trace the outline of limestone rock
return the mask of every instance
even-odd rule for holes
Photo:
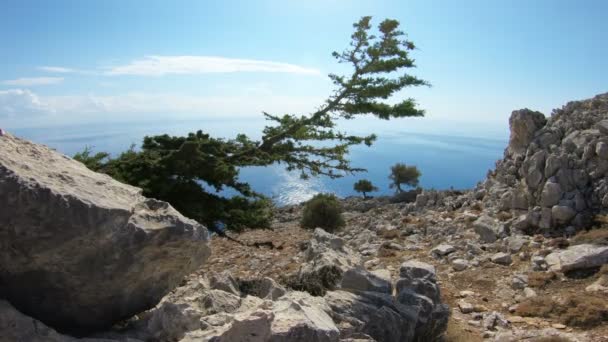
[[[475,231],[479,236],[481,241],[487,243],[491,243],[496,241],[500,237],[504,237],[506,234],[506,229],[504,224],[498,222],[492,218],[484,214],[477,219],[474,223],[474,227]]]
[[[343,291],[330,291],[324,297],[332,311],[331,313],[332,317],[337,324],[348,323],[352,326],[350,333],[364,333],[370,336],[377,341],[414,341],[416,330],[416,326],[418,319],[418,315],[415,309],[399,303],[395,301],[391,295],[374,292],[366,292],[354,293]],[[346,338],[349,334],[349,331],[345,331]]]
[[[541,194],[541,199],[540,204],[544,207],[551,207],[554,205],[558,204],[562,196],[563,192],[560,185],[557,183],[551,182],[547,182],[544,187]]]
[[[553,271],[566,272],[575,270],[592,268],[601,266],[604,264],[608,263],[608,246],[600,246],[588,244],[569,246],[567,249],[558,251],[551,253],[544,258],[549,267]]]
[[[83,165],[46,147],[28,142],[6,134],[0,138],[0,241],[0,296],[9,300],[18,310],[58,329],[84,332],[105,327],[156,305],[165,294],[177,286],[184,276],[199,268],[210,253],[206,228],[180,214],[167,203],[143,197],[140,189],[117,182],[108,176],[92,172]]]
[[[551,210],[552,218],[558,222],[563,223],[567,223],[571,221],[576,215],[576,211],[572,208],[568,206],[562,205],[556,205],[551,208]]]
[[[328,314],[329,308],[321,298],[315,298],[306,293],[300,292],[292,292],[280,298],[277,302],[273,303],[272,311],[274,315],[274,319],[271,325],[271,335],[269,341],[276,342],[301,342],[316,341],[329,342],[338,341],[340,333],[334,322]]]
[[[468,268],[469,264],[466,260],[458,258],[459,259],[454,259],[452,262],[452,268],[456,271],[462,271]]]
[[[509,122],[511,134],[509,142],[508,150],[510,154],[516,154],[525,152],[526,149],[532,140],[536,132],[546,124],[546,117],[541,113],[532,111],[527,109],[512,112]]]
[[[445,244],[441,244],[431,249],[431,253],[439,257],[442,257],[447,255],[456,251],[455,247],[451,245]]]
[[[500,252],[495,254],[491,257],[491,261],[494,263],[504,265],[510,265],[512,261],[511,256],[511,255],[507,253]]]
[[[340,287],[345,290],[366,291],[380,292],[383,293],[392,294],[392,285],[390,280],[384,279],[362,268],[356,267],[357,268],[352,268],[346,271],[343,275]]]
[[[323,278],[319,280],[330,289],[340,284],[343,273],[352,268],[358,267],[362,267],[362,261],[359,255],[346,246],[342,239],[332,234],[326,232],[320,228],[316,228],[303,255],[305,262],[299,273],[300,279]]]

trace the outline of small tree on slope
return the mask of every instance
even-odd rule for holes
[[[353,187],[356,192],[358,192],[362,193],[364,198],[368,198],[367,193],[369,192],[373,192],[378,191],[378,188],[371,183],[371,181],[364,179],[363,179],[356,182]]]
[[[393,182],[390,184],[390,188],[396,188],[399,193],[403,191],[401,187],[402,184],[413,187],[417,187],[421,173],[416,166],[408,166],[402,163],[398,163],[391,167],[391,173],[388,178]]]

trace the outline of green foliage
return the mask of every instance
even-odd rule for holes
[[[329,232],[334,231],[341,227],[345,224],[342,214],[342,208],[340,203],[336,196],[332,194],[317,194],[305,204],[303,211],[301,222],[301,226],[304,228],[313,229],[319,227]]]
[[[277,115],[263,113],[269,124],[263,130],[261,140],[253,140],[241,133],[232,139],[214,138],[200,130],[182,137],[163,135],[145,137],[140,150],[130,149],[114,159],[103,153],[92,156],[89,149],[77,155],[92,170],[104,172],[121,181],[142,188],[145,195],[167,201],[185,215],[208,225],[218,221],[224,221],[229,229],[239,229],[245,226],[266,227],[271,219],[270,201],[252,190],[248,184],[239,181],[239,170],[244,167],[283,164],[287,170],[298,170],[303,178],[321,175],[336,178],[365,169],[351,166],[347,156],[350,146],[361,144],[372,145],[376,135],[359,136],[336,130],[336,120],[341,119],[349,120],[358,116],[370,114],[382,119],[422,116],[424,112],[417,108],[414,99],[386,102],[390,97],[407,87],[429,85],[424,81],[406,72],[415,65],[409,54],[416,48],[398,28],[400,24],[395,20],[386,19],[379,24],[377,34],[371,32],[371,17],[364,17],[354,25],[350,47],[341,53],[332,53],[338,62],[350,65],[351,73],[346,75],[329,74],[336,89],[316,111],[302,115],[291,114]],[[228,188],[236,191],[239,196],[229,199],[218,196],[216,192]]]
[[[88,168],[92,170],[98,170],[103,166],[104,162],[108,160],[110,156],[108,153],[103,152],[99,152],[93,155],[92,152],[92,147],[86,146],[83,151],[76,153],[72,158],[84,164]]]
[[[418,185],[420,175],[421,175],[420,171],[418,170],[416,166],[408,166],[402,163],[398,163],[391,167],[391,173],[388,178],[393,182],[390,185],[391,188],[396,188],[398,192],[402,192],[401,184],[404,184],[408,186],[415,187]]]
[[[371,181],[364,179],[363,179],[356,182],[353,187],[356,192],[358,192],[362,193],[364,198],[367,198],[367,193],[369,192],[373,192],[378,191],[378,188],[371,183]]]

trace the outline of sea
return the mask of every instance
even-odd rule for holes
[[[352,166],[368,169],[367,171],[337,179],[322,177],[300,178],[299,173],[286,171],[284,165],[245,168],[240,171],[240,180],[250,183],[254,190],[271,197],[278,206],[300,203],[320,192],[333,193],[341,197],[358,195],[353,189],[353,184],[360,179],[369,179],[379,190],[369,195],[389,195],[395,192],[389,188],[389,167],[399,162],[416,166],[421,170],[420,186],[424,188],[443,189],[464,189],[471,188],[484,179],[489,169],[493,169],[496,161],[501,158],[508,139],[508,129],[500,125],[475,125],[426,119],[405,119],[399,123],[366,121],[357,124],[349,122],[339,126],[350,133],[361,134],[376,133],[379,139],[370,147],[362,145],[351,148],[349,155]],[[224,119],[204,119],[125,122],[99,122],[76,125],[47,125],[43,127],[7,128],[14,135],[47,145],[67,155],[71,156],[87,147],[91,148],[94,152],[103,151],[116,155],[132,146],[139,147],[144,136],[159,134],[182,135],[199,129],[214,136],[229,138],[241,132],[257,138],[266,123],[261,119],[242,118]],[[227,197],[234,193],[228,189],[221,192]]]

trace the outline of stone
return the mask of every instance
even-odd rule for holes
[[[456,271],[462,271],[466,269],[469,265],[467,261],[463,259],[457,258],[459,259],[454,259],[452,262],[452,268]]]
[[[490,243],[495,242],[498,238],[506,235],[506,229],[504,224],[498,222],[492,218],[486,215],[482,215],[473,223],[475,231],[479,236],[481,241],[486,243]]]
[[[352,268],[346,271],[343,275],[340,287],[345,290],[364,291],[370,291],[391,294],[393,289],[390,280],[390,272],[388,280],[378,276],[362,268],[356,267],[358,268]]]
[[[494,263],[504,265],[510,265],[512,261],[511,256],[510,254],[502,252],[500,252],[495,254],[491,257],[491,261]]]
[[[608,159],[608,143],[604,142],[599,142],[596,146],[595,152],[598,156],[599,158],[604,159]]]
[[[473,312],[474,310],[474,306],[471,304],[467,302],[463,301],[459,301],[458,304],[458,306],[460,310],[463,314],[468,314]]]
[[[540,204],[544,207],[551,207],[559,203],[563,193],[561,186],[557,183],[551,182],[547,182],[544,186],[541,195],[541,199]]]
[[[528,276],[523,274],[515,274],[512,279],[511,287],[514,289],[525,289],[528,283]]]
[[[324,341],[331,342],[339,340],[340,332],[332,319],[328,314],[329,308],[324,300],[314,298],[307,293],[299,292],[291,292],[274,303],[272,309],[274,319],[271,324],[270,341],[283,342],[292,342]]]
[[[415,279],[419,278],[425,280],[436,282],[436,272],[435,267],[429,264],[415,260],[410,260],[402,263],[400,267],[400,277],[403,278]]]
[[[528,240],[522,236],[520,235],[515,235],[508,238],[508,248],[511,253],[516,253],[520,251],[523,247],[524,245],[528,244]]]
[[[530,298],[538,296],[537,295],[537,294],[533,289],[529,287],[525,287],[524,290],[524,295],[526,298]]]
[[[83,333],[104,328],[154,306],[188,274],[200,268],[210,254],[207,229],[195,221],[184,217],[167,203],[142,196],[141,189],[117,182],[108,176],[93,172],[81,164],[47,147],[16,138],[7,134],[0,139],[0,242],[0,296],[8,300],[18,310],[62,331]]]
[[[240,292],[238,284],[229,271],[224,271],[224,272],[211,275],[209,282],[211,289],[215,289],[227,292],[235,295],[240,296],[241,292]]]
[[[240,280],[239,288],[242,294],[252,295],[263,299],[276,300],[287,293],[286,289],[282,286],[277,283],[274,279],[268,277],[264,277],[259,279],[244,280]]]
[[[585,288],[585,291],[590,292],[599,292],[608,293],[608,274],[603,274],[599,276],[599,277],[595,282]]]
[[[424,312],[417,312],[414,306],[410,307],[397,302],[390,295],[376,292],[365,292],[355,293],[344,291],[328,291],[324,298],[331,310],[331,314],[334,321],[338,326],[347,322],[352,326],[353,331],[365,333],[377,341],[414,341],[416,337],[416,329],[419,317]]]
[[[168,302],[164,302],[157,308],[153,310],[147,322],[146,329],[146,334],[155,340],[164,341],[168,341],[179,340],[183,338],[187,332],[200,329],[201,327],[201,314],[186,304],[179,304]]]
[[[510,155],[519,154],[524,153],[532,140],[536,132],[546,124],[546,118],[542,113],[533,111],[526,109],[516,111],[513,111],[509,120],[510,130],[511,134],[510,135],[509,144],[507,149]]]
[[[560,205],[556,205],[551,208],[551,210],[552,218],[556,221],[563,224],[563,223],[567,223],[571,221],[576,215],[576,211],[572,208],[568,206]]]
[[[608,263],[608,246],[601,246],[589,244],[581,244],[577,245],[571,246],[564,250],[559,250],[549,254],[545,257],[545,261],[548,265],[550,270],[560,272],[564,272],[599,267],[607,263]]]
[[[299,278],[309,281],[313,279],[318,279],[321,284],[328,289],[333,289],[341,283],[343,273],[352,268],[359,267],[363,267],[361,256],[345,245],[344,240],[319,228],[316,228],[304,251],[302,256],[305,262],[298,274]]]
[[[602,120],[598,122],[597,121],[596,126],[600,133],[604,135],[608,135],[608,120]]]
[[[431,249],[431,253],[437,256],[442,257],[447,255],[456,251],[455,247],[451,245],[445,244],[441,244]]]

